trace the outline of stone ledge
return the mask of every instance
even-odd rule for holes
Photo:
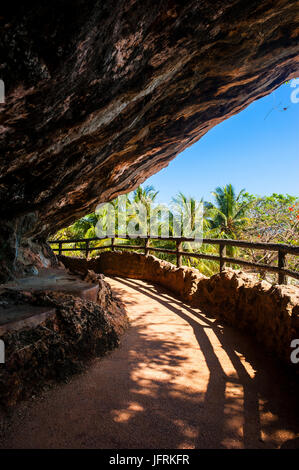
[[[0,336],[4,334],[5,332],[14,330],[15,331],[25,328],[33,328],[49,319],[54,317],[56,313],[55,309],[50,309],[46,307],[41,307],[29,305],[18,305],[6,309],[0,308]]]
[[[38,275],[32,276],[28,276],[0,285],[1,289],[16,291],[36,292],[47,291],[60,292],[66,294],[73,295],[80,298],[96,302],[98,297],[99,289],[99,285],[97,279],[95,279],[91,282],[87,282],[87,281],[69,273],[64,269],[43,268],[39,270]]]
[[[34,289],[25,291],[10,289],[6,289],[0,296],[0,319],[2,312],[3,317],[0,321],[0,336],[5,344],[5,364],[0,364],[0,405],[7,407],[13,405],[19,400],[31,395],[47,382],[53,382],[66,379],[74,373],[81,371],[84,367],[85,362],[95,356],[101,356],[118,346],[121,336],[128,325],[128,318],[121,302],[114,296],[108,283],[104,281],[103,276],[88,271],[83,282],[88,286],[97,287],[95,302],[76,296],[52,290],[44,291]]]

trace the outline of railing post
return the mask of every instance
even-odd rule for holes
[[[223,271],[225,267],[225,263],[223,259],[223,258],[225,254],[225,244],[221,243],[219,245],[219,249],[220,265],[220,272],[222,272]]]
[[[85,245],[85,250],[86,258],[88,258],[89,252],[89,242],[90,241],[86,240]]]
[[[182,248],[182,242],[179,240],[177,240],[176,243],[176,250],[177,262],[177,266],[178,268],[182,266],[182,254],[181,256],[180,252]]]
[[[279,249],[278,250],[278,266],[279,270],[280,270],[286,267],[286,253],[283,251]],[[278,283],[281,284],[286,284],[286,276],[283,271],[279,271],[278,276]]]
[[[59,252],[58,253],[60,257],[62,254],[62,242],[59,242]]]
[[[113,238],[111,238],[111,251],[115,251],[115,245],[114,247],[115,239]]]
[[[148,256],[149,254],[150,239],[148,238],[146,238],[145,241],[145,246],[144,253],[145,251],[145,256]]]

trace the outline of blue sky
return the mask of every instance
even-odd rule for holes
[[[212,129],[196,143],[177,156],[167,167],[148,179],[143,185],[153,185],[159,192],[159,201],[167,203],[179,191],[198,200],[203,196],[207,200],[212,200],[211,192],[215,187],[232,183],[238,191],[244,188],[252,194],[267,195],[274,193],[287,193],[292,195],[299,196],[299,103],[291,103],[290,94],[294,89],[288,84],[284,84],[271,94],[255,102],[238,114],[228,119]],[[284,112],[283,107],[288,107]]]

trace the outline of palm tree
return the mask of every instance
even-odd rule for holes
[[[133,192],[132,199],[132,203],[130,200],[129,205],[133,205],[133,213],[128,218],[128,222],[132,218],[137,221],[137,225],[142,224],[142,220],[139,220],[139,216],[138,212],[139,211],[135,212],[134,204],[138,204],[140,203],[145,207],[146,211],[147,232],[149,231],[150,223],[150,217],[154,210],[154,203],[159,191],[155,191],[155,188],[151,185],[144,187],[140,186]]]
[[[245,189],[243,189],[237,194],[232,184],[228,184],[223,187],[217,187],[213,194],[215,198],[216,204],[209,203],[209,219],[212,233],[220,238],[227,238],[236,239],[240,233],[242,228],[248,219],[246,213],[249,207],[252,202],[246,199],[247,193],[245,193]],[[227,247],[227,253],[232,256],[236,251],[231,247]]]
[[[216,230],[227,238],[236,238],[242,227],[248,219],[245,215],[251,203],[252,202],[244,199],[245,194],[245,189],[242,189],[237,195],[231,183],[223,187],[217,187],[213,194],[217,204],[210,204],[209,211],[211,228]]]
[[[182,221],[188,219],[190,225],[189,226],[192,231],[196,230],[196,222],[201,218],[203,223],[202,228],[205,233],[209,228],[209,222],[206,217],[206,206],[203,197],[200,201],[196,201],[193,197],[188,197],[181,192],[180,192],[172,199],[173,205],[173,211],[171,212],[172,226],[173,233],[175,230],[175,225],[180,225],[181,229],[182,237],[184,234],[182,233],[183,229],[183,225]]]
[[[151,185],[149,185],[145,187],[139,186],[133,193],[133,201],[136,202],[141,202],[147,206],[145,207],[150,207],[150,206],[155,200],[159,192],[160,191],[155,191],[155,188]]]
[[[192,197],[188,197],[181,192],[180,192],[172,199],[173,205],[173,210],[170,212],[171,216],[171,231],[173,236],[175,237],[177,228],[182,235],[189,235],[183,233],[183,220],[188,220],[190,229],[199,235],[198,230],[200,228],[203,236],[210,236],[210,225],[207,216],[209,212],[209,207],[202,197],[199,202]],[[196,267],[201,272],[206,275],[211,275],[215,273],[217,269],[217,263],[208,260],[183,258],[183,263],[190,267]],[[215,247],[203,244],[200,242],[195,241],[193,242],[183,242],[183,248],[195,253],[200,253],[215,254]],[[202,226],[196,228],[196,224],[200,221],[202,221]]]

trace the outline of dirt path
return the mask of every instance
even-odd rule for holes
[[[11,417],[7,428],[7,420],[2,421],[3,432],[0,447],[7,448],[189,448],[252,448],[299,447],[299,431],[298,406],[299,386],[249,338],[228,327],[224,327],[198,310],[190,308],[161,289],[141,281],[107,278],[114,289],[126,303],[131,321],[131,327],[124,337],[120,348],[104,359],[96,359],[84,374],[75,377],[67,384],[60,385],[45,393],[41,397],[20,404]]]

